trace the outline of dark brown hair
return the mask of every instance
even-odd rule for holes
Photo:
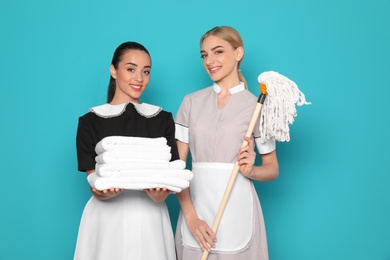
[[[147,49],[142,45],[136,42],[132,42],[128,41],[130,42],[125,42],[118,46],[114,52],[112,60],[111,65],[113,65],[115,69],[117,69],[119,63],[122,59],[123,55],[127,52],[133,50],[137,50],[142,51],[146,53],[150,56],[150,55]],[[115,94],[116,86],[116,81],[111,75],[110,77],[107,94],[107,103],[111,102]]]

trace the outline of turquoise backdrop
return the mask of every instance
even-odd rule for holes
[[[113,51],[122,42],[132,40],[141,42],[150,50],[153,61],[152,80],[143,98],[144,102],[160,105],[175,115],[184,95],[210,85],[210,80],[202,67],[199,52],[199,39],[204,32],[217,25],[231,25],[241,32],[245,45],[245,58],[241,67],[252,92],[258,96],[257,76],[263,71],[274,70],[287,76],[296,82],[312,105],[298,108],[298,115],[290,131],[292,141],[276,145],[281,173],[276,181],[255,184],[261,200],[266,223],[271,260],[390,260],[390,176],[389,155],[390,135],[389,116],[390,0],[355,1],[349,0],[312,0],[172,1],[67,0],[7,1],[0,2],[0,85],[1,89],[0,116],[1,127],[0,152],[1,169],[0,260],[65,260],[72,259],[81,214],[90,194],[84,173],[77,172],[75,138],[78,117],[87,112],[88,108],[105,102],[110,63]],[[167,199],[174,230],[179,207],[176,197],[172,195]]]

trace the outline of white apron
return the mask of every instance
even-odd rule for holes
[[[157,259],[162,260],[176,260],[173,233],[168,211],[165,202],[159,203],[154,202],[144,191],[130,190],[124,190],[121,194],[116,197],[106,201],[102,201],[92,196],[85,207],[80,224],[74,260],[124,260],[126,259],[143,260]]]
[[[217,238],[216,248],[211,251],[216,252],[221,251],[235,253],[245,248],[252,238],[254,216],[253,207],[253,198],[251,190],[251,181],[240,173],[238,174],[232,190],[216,234]],[[190,190],[191,196],[194,206],[199,218],[207,222],[210,227],[212,227],[233,168],[235,164],[227,163],[194,163],[192,168],[193,176],[191,183]],[[183,218],[181,229],[183,246],[200,249],[199,245],[189,230]]]

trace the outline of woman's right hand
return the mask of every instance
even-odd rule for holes
[[[195,238],[203,251],[206,250],[209,252],[211,249],[215,247],[216,239],[215,233],[213,231],[206,222],[198,218],[194,218],[193,220],[188,221],[187,225],[188,225],[189,230],[191,233]]]
[[[94,188],[90,187],[92,194],[97,198],[101,200],[107,200],[117,196],[118,195],[123,191],[123,190],[124,189],[116,188],[105,189],[101,191]],[[91,173],[95,172],[95,169],[91,169],[86,171],[87,175],[91,174]]]
[[[123,190],[124,189],[116,188],[105,189],[101,191],[91,187],[91,191],[93,195],[97,198],[101,200],[107,200],[115,197],[120,194]]]

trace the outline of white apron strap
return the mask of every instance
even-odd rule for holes
[[[252,237],[253,223],[253,199],[251,189],[251,181],[239,173],[236,179],[219,226],[217,232],[217,241],[216,248],[212,251],[223,251],[234,252],[243,249],[250,241]],[[199,217],[205,221],[212,227],[233,168],[235,164],[221,163],[194,163],[192,168],[193,176],[190,187],[191,197],[196,211]],[[181,228],[184,246],[195,248],[199,248],[197,241],[191,234],[184,220]]]

